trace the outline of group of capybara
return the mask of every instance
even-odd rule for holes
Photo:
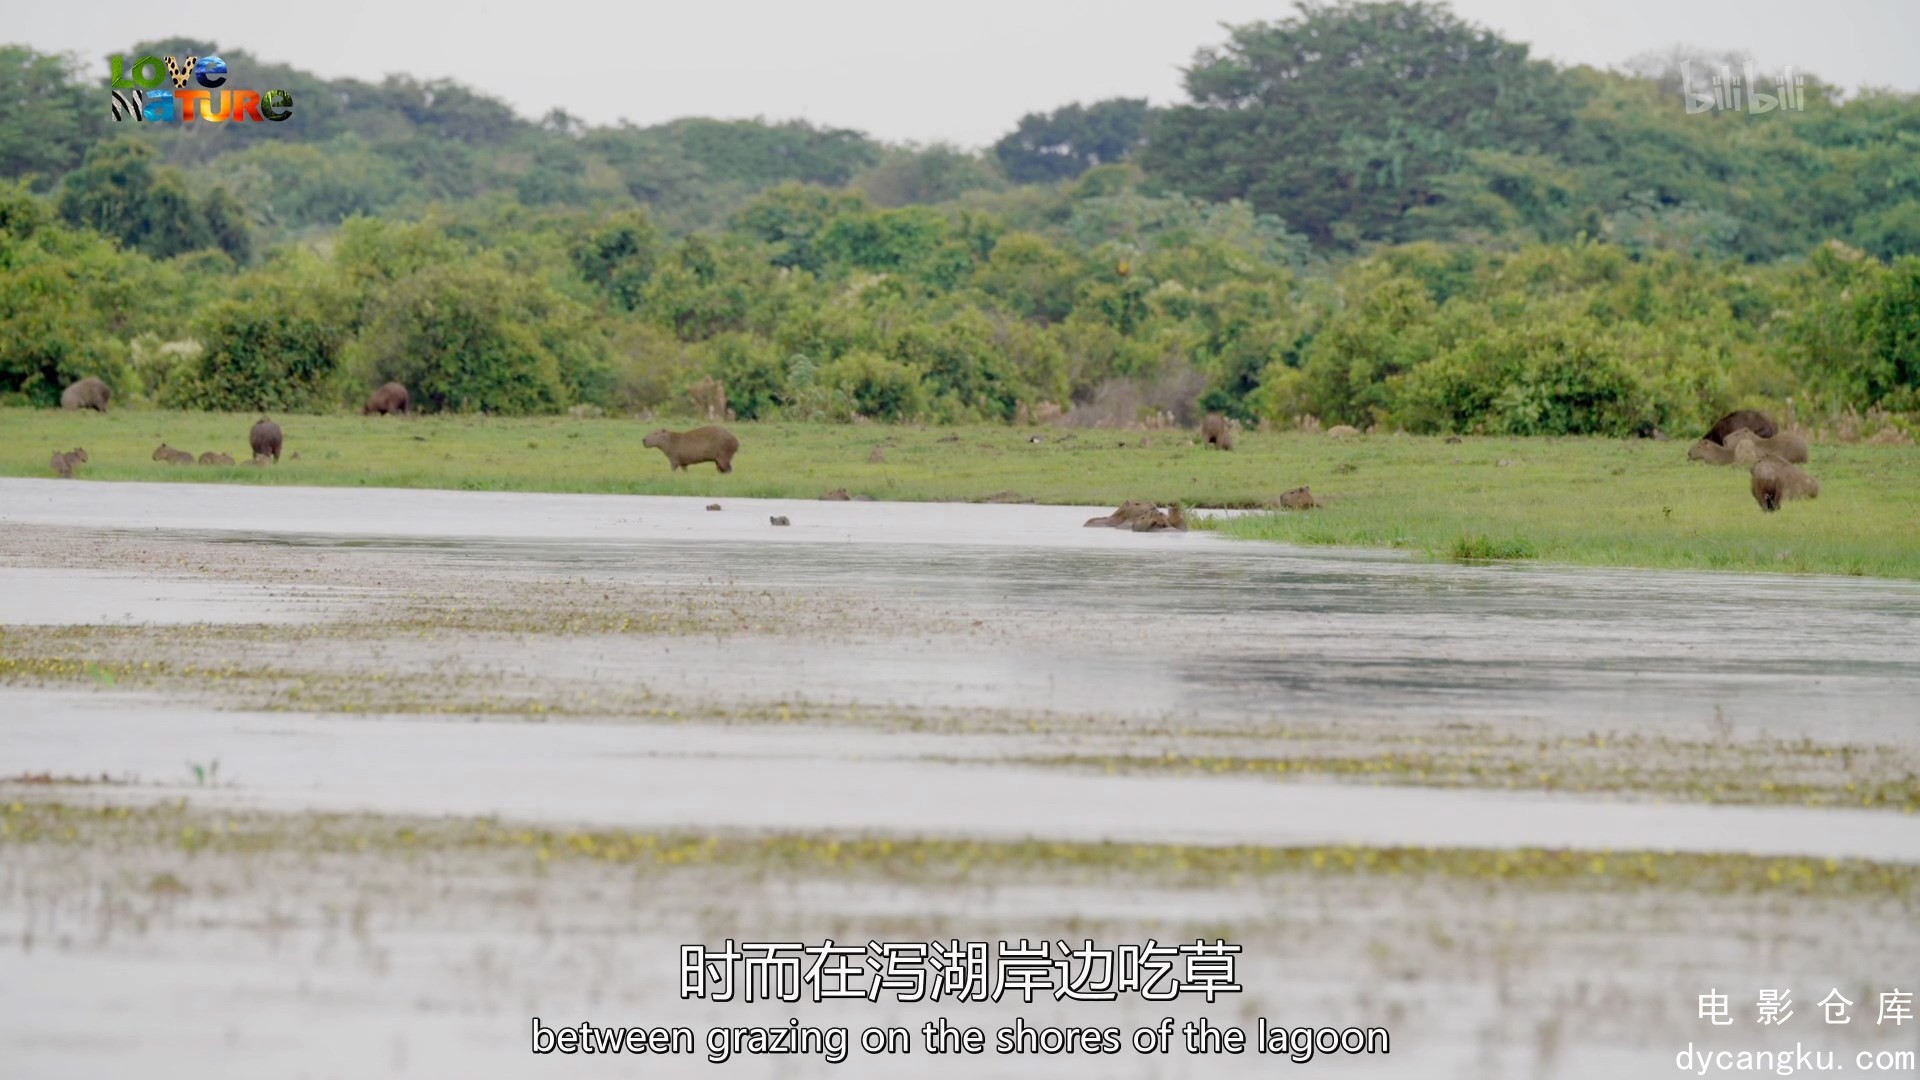
[[[249,429],[250,465],[263,466],[277,463],[281,457],[284,439],[281,426],[262,415]],[[110,388],[98,378],[88,377],[75,382],[62,393],[62,407],[69,410],[90,409],[101,412],[107,411],[112,395]],[[229,466],[236,464],[234,456],[227,452],[205,451],[198,455],[170,446],[164,440],[153,452],[151,459],[156,462],[178,465]],[[374,391],[363,411],[365,415],[407,414],[409,408],[408,393],[402,384],[391,382]],[[87,463],[89,458],[83,447],[66,452],[54,451],[50,463],[53,474],[63,478],[72,478],[76,466]]]
[[[1688,459],[1716,465],[1744,465],[1749,468],[1751,493],[1762,512],[1776,511],[1785,500],[1817,498],[1819,483],[1799,466],[1810,461],[1807,439],[1790,431],[1781,431],[1769,415],[1753,410],[1740,410],[1724,416],[1688,451]]]
[[[1740,465],[1748,467],[1751,493],[1762,510],[1772,512],[1787,500],[1818,497],[1818,482],[1798,466],[1809,462],[1808,440],[1793,432],[1780,430],[1770,416],[1754,410],[1739,410],[1722,417],[1688,452],[1689,459],[1716,465]],[[740,442],[726,427],[710,425],[683,432],[658,429],[643,437],[643,446],[661,451],[674,471],[685,470],[691,465],[712,462],[721,473],[730,473]],[[1151,502],[1130,499],[1109,515],[1087,521],[1087,525],[1146,531],[1186,528],[1179,506],[1163,510]],[[113,393],[99,378],[86,377],[68,386],[62,395],[62,408],[107,411]],[[253,466],[279,462],[283,440],[280,426],[263,415],[248,432]],[[362,415],[407,415],[411,399],[405,385],[390,381],[369,394]],[[1235,425],[1221,413],[1209,412],[1200,425],[1202,446],[1232,451]],[[153,453],[153,461],[176,464],[233,465],[235,459],[229,453],[208,451],[197,456],[162,443]],[[85,449],[53,453],[50,466],[57,476],[72,477],[76,466],[89,461]],[[1278,502],[1285,509],[1311,509],[1319,505],[1308,488],[1290,489]],[[1330,437],[1357,435],[1353,428],[1343,426],[1327,431]],[[883,460],[877,449],[870,460]]]
[[[256,467],[275,463],[279,461],[283,440],[283,435],[280,426],[263,415],[249,430],[249,441],[253,454],[248,464]],[[163,441],[152,454],[152,461],[179,465],[230,466],[235,464],[235,458],[228,452],[205,451],[196,457],[191,452],[170,447]]]

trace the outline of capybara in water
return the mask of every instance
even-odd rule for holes
[[[1687,455],[1689,460],[1705,462],[1714,465],[1728,465],[1734,462],[1734,451],[1718,443],[1703,438],[1691,446]]]
[[[76,447],[72,452],[53,452],[51,459],[51,467],[55,474],[63,478],[71,478],[74,466],[87,462],[88,458],[84,449]]]
[[[282,450],[283,436],[280,426],[263,416],[251,427],[249,436],[250,446],[256,459],[269,455],[273,461],[278,462]]]
[[[1789,431],[1780,431],[1770,438],[1758,437],[1749,430],[1743,429],[1729,434],[1725,444],[1732,452],[1736,464],[1750,465],[1769,455],[1778,457],[1790,463],[1803,464],[1810,460],[1808,444],[1804,437]]]
[[[1127,500],[1110,515],[1088,520],[1085,527],[1100,527],[1123,528],[1141,532],[1163,529],[1185,529],[1186,525],[1183,511],[1177,505],[1164,512],[1151,502],[1142,500]]]
[[[61,401],[62,408],[67,410],[90,409],[103,412],[107,410],[112,394],[111,389],[100,379],[90,376],[75,382],[63,391]]]
[[[1766,456],[1755,462],[1751,470],[1751,493],[1762,510],[1769,512],[1776,510],[1785,500],[1801,498],[1817,498],[1819,489],[1817,481],[1810,475],[1795,465],[1773,456]]]
[[[408,414],[410,401],[407,389],[401,383],[390,381],[371,393],[363,410],[363,415]]]
[[[1204,445],[1215,446],[1223,450],[1231,450],[1233,441],[1231,425],[1221,413],[1208,413],[1204,419],[1201,429]]]
[[[235,463],[230,453],[207,451],[198,456],[198,465],[231,465]]]
[[[1768,438],[1777,434],[1777,427],[1774,421],[1764,413],[1754,410],[1738,410],[1721,417],[1703,438],[1707,441],[1724,445],[1729,434],[1739,430],[1751,430],[1757,437]]]
[[[193,464],[195,459],[191,453],[170,447],[164,442],[157,447],[152,456],[152,460],[174,464]]]
[[[1319,505],[1308,487],[1304,486],[1286,491],[1278,500],[1280,507],[1291,510],[1299,510],[1314,509]]]
[[[1137,520],[1150,518],[1157,510],[1156,504],[1143,500],[1126,500],[1111,515],[1090,519],[1085,523],[1085,527],[1129,527]]]
[[[1355,436],[1359,434],[1358,430],[1353,426],[1343,424],[1334,426],[1326,431],[1326,436],[1332,438],[1346,438]]]
[[[723,427],[707,426],[684,432],[673,432],[663,429],[652,432],[642,440],[645,447],[661,449],[668,459],[672,470],[684,470],[691,464],[710,462],[715,463],[720,473],[731,472],[731,462],[739,446],[738,439]]]

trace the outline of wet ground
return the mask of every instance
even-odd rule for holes
[[[1103,508],[697,500],[0,480],[0,775],[113,780],[110,784],[0,782],[0,803],[185,813],[188,831],[256,821],[262,842],[241,852],[132,839],[101,824],[0,836],[0,928],[17,943],[23,978],[0,979],[0,1043],[25,1047],[26,1075],[95,1075],[133,1067],[163,1075],[526,1075],[526,1021],[551,1010],[572,1022],[767,1023],[767,1014],[675,1001],[675,937],[1112,936],[1223,934],[1248,944],[1247,996],[1195,1015],[1316,1014],[1314,1023],[1399,1025],[1391,1059],[1316,1061],[1335,1073],[1420,1076],[1620,1076],[1666,1067],[1697,1031],[1692,998],[1713,982],[1873,985],[1907,979],[1920,961],[1920,911],[1899,869],[1846,889],[1783,880],[1833,861],[1899,868],[1920,862],[1920,584],[1431,563],[1391,555],[1233,543],[1202,532],[1135,534],[1079,527]],[[733,865],[644,874],[466,850],[300,853],[306,829],[335,815],[377,823],[487,821],[528,828],[1058,843],[1053,864],[948,866],[870,879],[812,865]],[[1182,850],[1520,852],[1674,852],[1676,869],[1629,888],[1600,868],[1592,883],[1481,881],[1469,873],[1164,880],[1109,871],[1088,882],[1075,860],[1104,842]],[[984,1059],[1000,1075],[1207,1075],[1272,1067],[1272,1059],[1088,1058]],[[799,1011],[808,1023],[1012,1022],[1005,1007],[847,1008]],[[1167,1008],[1141,1003],[1016,1010],[1038,1022],[1153,1023]],[[727,1067],[754,1075],[897,1074],[859,1056],[842,1067],[773,1057]],[[1727,892],[1718,865],[1777,858],[1781,888]],[[92,1037],[85,1017],[121,1017],[112,1037]],[[1582,1012],[1605,1002],[1617,1019],[1583,1025]]]

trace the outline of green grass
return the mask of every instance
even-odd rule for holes
[[[1040,502],[1111,506],[1129,497],[1199,506],[1263,506],[1290,488],[1308,484],[1326,505],[1315,511],[1252,515],[1215,525],[1227,535],[1300,543],[1396,548],[1462,560],[1526,558],[1587,565],[1846,574],[1920,580],[1920,448],[1819,445],[1809,468],[1822,485],[1821,498],[1763,515],[1750,497],[1744,470],[1687,462],[1684,442],[1471,438],[1453,445],[1436,438],[1389,436],[1336,440],[1309,435],[1241,433],[1231,454],[1195,447],[1186,432],[1143,433],[978,426],[951,428],[737,423],[742,449],[729,476],[706,465],[671,474],[662,455],[639,445],[652,423],[617,419],[425,417],[407,420],[340,415],[280,417],[288,459],[276,468],[168,466],[149,460],[159,441],[190,451],[225,450],[244,460],[251,415],[124,410],[103,414],[0,408],[0,475],[45,477],[52,450],[87,447],[82,479],[807,498],[838,488],[884,500],[969,502],[1005,493]],[[885,462],[867,460],[874,446],[884,447]]]

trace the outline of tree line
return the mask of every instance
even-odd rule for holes
[[[1432,3],[1304,5],[1289,19],[1240,27],[1193,59],[1184,105],[1115,100],[1032,114],[987,152],[883,145],[853,130],[708,119],[594,129],[560,112],[531,122],[487,96],[445,82],[328,80],[188,39],[138,44],[131,53],[219,54],[252,82],[292,88],[300,122],[281,125],[114,125],[98,77],[24,47],[0,47],[0,84],[19,105],[0,130],[0,397],[48,404],[72,377],[99,373],[128,398],[192,408],[338,408],[389,377],[407,383],[423,408],[497,412],[673,408],[694,379],[720,378],[738,415],[942,420],[1007,419],[1048,406],[1227,411],[1249,422],[1302,417],[1418,430],[1629,434],[1681,429],[1734,402],[1796,396],[1812,407],[1920,411],[1920,98],[1889,92],[1846,97],[1809,78],[1804,111],[1686,114],[1671,63],[1631,73],[1559,68]]]

